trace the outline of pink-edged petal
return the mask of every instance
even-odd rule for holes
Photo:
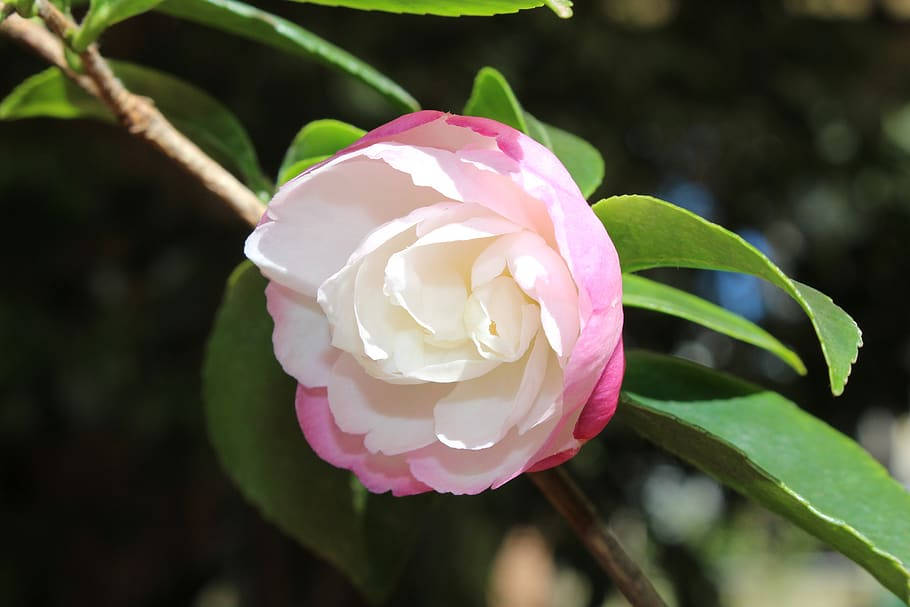
[[[581,447],[581,443],[554,454],[537,462],[524,472],[536,472],[541,471],[555,467],[564,463],[575,456],[579,451]]]
[[[274,328],[272,336],[275,355],[284,370],[299,382],[310,387],[326,386],[333,365],[338,356],[339,351],[331,346],[330,342],[328,321],[319,306],[313,298],[297,293],[271,281],[266,288],[267,309],[274,322]]]
[[[368,490],[375,493],[391,492],[397,496],[412,495],[432,490],[412,475],[404,456],[388,456],[380,454],[372,454],[363,446],[363,437],[342,432],[334,422],[329,406],[326,389],[322,388],[314,389],[299,384],[296,395],[296,409],[298,420],[308,443],[318,456],[334,466],[350,470],[356,475]]]
[[[476,494],[491,487],[498,487],[521,473],[529,463],[530,458],[540,449],[559,419],[555,417],[520,436],[514,429],[492,447],[480,450],[468,450],[452,449],[438,442],[409,455],[410,468],[414,477],[437,491],[458,494]]]
[[[566,169],[549,150],[531,138],[510,127],[488,119],[451,115],[446,122],[496,139],[499,150],[515,161],[517,169],[507,174],[523,190],[544,204],[552,224],[555,242],[579,288],[579,309],[582,314],[582,330],[566,368],[565,405],[568,411],[581,407],[587,400],[609,357],[620,338],[622,325],[621,280],[618,256],[603,226],[593,213]],[[477,152],[477,158],[480,163],[490,155],[485,152]],[[499,171],[506,171],[507,163],[499,162],[494,168]]]
[[[432,142],[433,147],[454,151],[467,147],[488,147],[495,146],[495,142],[470,130],[456,127],[447,123],[452,114],[431,110],[423,110],[418,112],[404,115],[367,133],[360,139],[342,152],[347,152],[380,142],[391,141],[413,145],[427,145],[428,142]]]
[[[394,455],[417,449],[435,442],[433,406],[451,390],[451,386],[427,383],[410,385],[397,385],[378,380],[368,375],[357,361],[348,354],[342,354],[332,370],[328,386],[329,405],[336,424],[344,433],[364,435],[363,443],[369,452]]]
[[[574,412],[559,419],[555,429],[535,455],[531,458],[525,468],[524,472],[531,472],[543,470],[560,464],[575,456],[585,441],[573,437],[573,430],[580,415],[580,409]]]
[[[612,417],[616,409],[625,368],[625,361],[622,338],[621,338],[581,413],[573,432],[574,437],[583,440],[591,439],[601,432]]]
[[[538,394],[547,364],[547,348],[539,337],[530,352],[522,360],[509,364],[503,364],[494,370],[474,380],[458,383],[450,393],[439,400],[434,409],[435,428],[436,436],[443,444],[454,449],[487,449],[502,439],[509,429],[509,421],[526,413]]]

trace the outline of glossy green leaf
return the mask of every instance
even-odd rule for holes
[[[279,170],[279,184],[282,184],[312,165],[322,161],[336,152],[355,142],[365,134],[364,130],[349,124],[334,119],[323,119],[311,122],[304,126],[297,134],[287,150]]]
[[[546,2],[542,0],[294,0],[300,2],[306,2],[330,6],[352,8],[362,10],[373,10],[397,13],[426,14],[445,16],[489,16],[506,13],[513,13],[520,10],[543,6]],[[554,3],[560,5],[565,4],[565,0],[561,0]]]
[[[806,368],[798,355],[760,327],[746,319],[706,300],[681,290],[632,274],[623,274],[623,305],[651,310],[683,318],[747,343],[760,347],[776,355],[800,374],[806,374]]]
[[[363,61],[344,50],[287,20],[239,1],[231,0],[167,0],[157,7],[160,12],[215,28],[265,44],[291,54],[316,59],[329,66],[355,77],[381,94],[401,109],[408,112],[419,110],[420,104],[399,85]]]
[[[621,266],[625,273],[660,266],[723,270],[751,274],[762,278],[781,288],[800,304],[813,324],[828,366],[831,389],[836,396],[842,393],[862,342],[859,328],[850,316],[819,291],[790,279],[762,253],[739,236],[684,209],[648,196],[631,195],[612,197],[598,202],[592,208],[604,224],[619,253]]]
[[[98,38],[105,29],[121,21],[150,10],[163,0],[91,0],[89,9],[82,21],[72,43],[75,50],[82,51]]]
[[[133,64],[110,61],[113,70],[131,92],[151,98],[164,115],[181,131],[222,164],[236,168],[250,187],[263,199],[270,197],[273,186],[270,180],[263,175],[252,143],[242,125],[232,113],[218,101],[196,87],[167,74]],[[22,82],[0,105],[0,119],[9,120],[41,116],[61,118],[91,118],[114,122],[114,116],[103,104],[69,81],[58,68],[50,68]]]
[[[685,361],[651,353],[629,352],[618,417],[653,443],[685,459],[723,483],[769,508],[826,542],[868,570],[887,588],[910,605],[910,494],[859,445],[778,394]]]
[[[283,372],[272,353],[272,322],[266,310],[264,291],[266,283],[255,266],[245,261],[232,274],[210,338],[203,373],[203,391],[210,437],[222,465],[244,496],[259,509],[264,517],[299,542],[342,570],[371,601],[382,602],[394,587],[420,531],[421,518],[427,513],[434,498],[426,495],[404,498],[370,494],[346,471],[332,467],[318,458],[307,444],[297,422],[294,403],[295,382]]]
[[[475,78],[471,94],[462,112],[466,115],[484,117],[499,121],[525,133],[530,133],[523,109],[505,78],[499,71],[489,67],[483,67],[478,73]]]
[[[580,138],[561,129],[542,122],[523,110],[521,105],[504,76],[494,68],[485,67],[480,70],[475,78],[472,92],[463,110],[464,115],[478,116],[493,119],[513,127],[529,135],[553,151],[570,173],[585,197],[590,196],[602,182],[604,174],[604,162],[602,156],[592,145]]]

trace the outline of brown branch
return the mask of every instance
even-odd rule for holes
[[[600,519],[594,507],[562,467],[528,474],[531,479],[559,513],[564,517],[598,563],[613,581],[633,607],[667,607],[643,572],[625,551],[619,541]]]
[[[60,69],[77,84],[106,105],[129,132],[153,145],[195,177],[210,191],[218,196],[252,226],[257,223],[265,207],[255,194],[174,127],[148,99],[134,94],[127,90],[117,78],[94,44],[80,54],[85,74],[78,74],[70,68],[65,58],[63,40],[67,40],[76,29],[76,24],[47,0],[36,0],[38,12],[50,31],[39,24],[12,14],[0,24],[0,32],[22,44]],[[0,1],[0,12],[5,7]]]

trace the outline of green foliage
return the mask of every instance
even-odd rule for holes
[[[327,158],[339,150],[351,144],[364,135],[365,131],[359,128],[337,120],[329,119],[324,119],[311,122],[304,126],[297,134],[287,150],[279,170],[278,184],[283,184],[307,168]]]
[[[783,516],[828,543],[867,569],[886,587],[910,605],[910,494],[857,444],[778,394],[682,360],[650,353],[630,352],[618,417],[655,444],[674,453],[743,494]]]
[[[525,114],[517,98],[503,75],[492,67],[484,67],[477,73],[471,94],[463,110],[463,114],[489,118],[499,121],[525,133],[530,133]]]
[[[111,61],[111,65],[115,73],[129,90],[137,94],[152,98],[159,109],[176,127],[217,160],[237,169],[249,186],[263,199],[269,199],[273,187],[271,181],[263,175],[252,143],[243,126],[231,112],[218,101],[203,91],[172,76],[138,65]],[[0,119],[8,120],[42,116],[61,118],[91,118],[114,122],[114,116],[102,103],[69,81],[58,68],[51,68],[24,81],[0,104]]]
[[[163,0],[91,0],[89,8],[72,43],[74,49],[81,52],[97,39],[105,29],[121,21],[150,10]]]
[[[647,309],[679,317],[702,325],[716,331],[767,350],[780,358],[800,374],[806,374],[805,367],[799,356],[763,329],[744,318],[710,302],[681,290],[632,274],[623,274],[623,305]]]
[[[830,386],[834,395],[841,395],[862,342],[860,330],[852,318],[823,294],[812,288],[790,279],[757,249],[737,235],[686,210],[649,196],[632,195],[613,197],[600,201],[593,206],[595,212],[604,224],[619,253],[621,266],[625,273],[661,266],[722,270],[751,274],[762,278],[781,288],[800,304],[813,324],[829,369]]]
[[[166,0],[156,9],[172,16],[196,22],[265,44],[291,54],[317,59],[329,66],[355,77],[381,94],[402,110],[408,112],[420,110],[419,103],[400,86],[368,64],[342,49],[287,20],[244,3],[233,0]]]
[[[499,121],[525,133],[552,150],[568,170],[585,197],[590,196],[602,182],[605,169],[603,158],[593,146],[577,136],[542,122],[523,110],[517,98],[503,75],[492,67],[484,67],[478,73],[475,79],[472,92],[463,110],[464,115],[484,117]]]
[[[382,602],[393,588],[419,533],[420,523],[433,501],[432,495],[407,498],[368,494],[352,474],[321,461],[310,449],[297,423],[294,404],[295,382],[283,372],[273,355],[271,338],[272,322],[266,310],[264,292],[266,281],[252,264],[244,262],[232,273],[210,340],[203,371],[204,398],[211,440],[225,470],[248,500],[258,507],[266,519],[344,572],[365,596],[375,602]]]
[[[309,2],[322,5],[352,8],[362,10],[376,10],[397,13],[428,14],[444,16],[488,16],[505,13],[513,13],[523,9],[535,8],[545,5],[545,0],[294,0],[301,2]],[[561,16],[565,16],[565,10],[566,0],[549,0],[548,5]]]
[[[0,120],[12,120],[36,117],[50,117],[66,119],[88,117],[113,122],[114,117],[105,106],[86,93],[77,85],[64,76],[58,68],[50,68],[28,78],[15,88],[0,104]]]

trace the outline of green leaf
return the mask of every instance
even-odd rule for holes
[[[910,494],[859,445],[778,394],[685,361],[651,353],[629,352],[619,417],[653,443],[676,454],[722,482],[785,517],[826,542],[868,570],[887,588],[910,605]]]
[[[421,109],[419,103],[399,85],[357,57],[287,20],[244,3],[233,0],[167,0],[157,7],[160,12],[215,28],[265,44],[291,54],[316,59],[356,78],[377,91],[407,113]]]
[[[218,101],[196,87],[167,74],[129,63],[110,61],[113,70],[132,93],[152,98],[159,109],[175,126],[215,159],[238,170],[248,185],[262,198],[268,200],[274,185],[261,171],[253,144],[242,125],[233,114]],[[8,120],[41,116],[61,118],[93,118],[114,123],[115,117],[102,103],[69,81],[58,68],[50,68],[22,82],[0,105],[0,119]]]
[[[529,113],[525,112],[504,76],[492,67],[485,67],[480,70],[475,78],[472,92],[463,110],[464,115],[484,117],[499,121],[527,134],[553,151],[570,173],[585,197],[590,196],[602,182],[604,174],[604,162],[602,156],[592,145],[580,138],[563,130],[540,121]]]
[[[365,134],[364,130],[349,124],[334,119],[323,119],[308,123],[297,134],[287,150],[279,171],[279,184],[283,184],[307,168],[321,161],[358,140]]]
[[[648,196],[632,195],[613,197],[599,201],[592,208],[604,224],[619,253],[621,266],[624,272],[633,272],[644,269],[664,266],[733,271],[758,276],[781,288],[800,304],[813,324],[829,369],[830,386],[834,395],[841,395],[861,344],[861,332],[853,319],[821,292],[790,279],[762,253],[739,236],[684,209]]]
[[[506,13],[513,13],[523,9],[535,8],[545,5],[545,0],[294,0],[300,2],[306,2],[329,6],[344,7],[362,10],[374,10],[397,13],[426,14],[445,16],[489,16]],[[565,5],[565,0],[550,1],[554,4]]]
[[[294,400],[295,382],[282,371],[272,352],[272,322],[266,310],[264,291],[266,283],[254,265],[244,261],[232,274],[210,338],[203,370],[203,390],[210,437],[222,465],[244,496],[260,510],[263,516],[306,547],[336,566],[373,602],[382,602],[394,587],[420,531],[420,524],[434,499],[429,495],[401,498],[367,493],[351,474],[322,462],[309,448],[296,420]]]
[[[767,350],[777,356],[800,374],[806,374],[806,368],[797,354],[785,346],[770,334],[750,321],[721,307],[689,293],[633,274],[623,274],[623,305],[647,309],[683,318],[724,334]]]
[[[91,0],[89,9],[82,21],[72,43],[74,49],[80,52],[84,50],[101,35],[103,31],[112,25],[136,15],[150,10],[163,0]]]
[[[15,88],[0,104],[0,120],[12,120],[36,117],[49,117],[66,119],[87,117],[114,122],[114,117],[107,108],[63,75],[59,68],[50,68],[28,78]]]
[[[529,131],[524,112],[514,93],[503,75],[492,67],[482,67],[475,78],[472,91],[463,111],[465,115],[484,117],[499,121],[527,134]]]

